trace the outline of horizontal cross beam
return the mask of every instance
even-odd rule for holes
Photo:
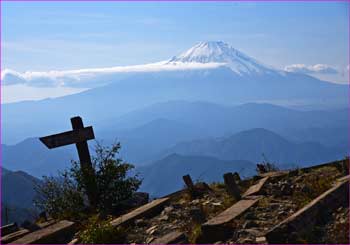
[[[75,144],[80,142],[84,142],[88,140],[91,140],[95,138],[93,130],[94,129],[91,126],[87,127],[78,129],[74,129],[74,130],[52,135],[39,138],[41,139],[39,140],[43,143],[50,149],[54,148],[71,144]]]

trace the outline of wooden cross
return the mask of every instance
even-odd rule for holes
[[[82,171],[83,177],[83,184],[85,185],[86,191],[90,204],[94,208],[96,208],[97,200],[97,189],[95,173],[93,168],[89,151],[87,141],[95,138],[92,126],[84,127],[81,117],[71,117],[71,122],[73,130],[57,134],[41,137],[40,140],[43,143],[50,149],[67,145],[71,144],[75,144],[78,152],[80,162],[80,166]]]

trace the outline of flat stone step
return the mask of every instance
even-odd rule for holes
[[[19,230],[14,232],[1,237],[1,244],[6,244],[16,240],[30,233],[30,231],[26,229],[21,229]]]
[[[203,226],[212,226],[223,225],[230,222],[243,213],[248,209],[258,202],[261,198],[260,196],[259,198],[251,199],[245,199],[241,200],[233,205],[229,208],[224,211],[217,216],[204,223]]]
[[[10,243],[15,244],[31,244],[48,243],[46,244],[55,243],[66,243],[66,238],[69,241],[71,235],[74,234],[74,227],[75,223],[70,221],[64,220],[58,222],[43,229],[38,230],[28,234],[19,239],[16,240]]]
[[[184,233],[179,231],[174,231],[160,238],[158,238],[153,241],[152,240],[152,244],[173,244],[186,243],[187,241],[186,237]]]
[[[346,178],[344,182],[339,182],[332,188],[322,194],[313,200],[308,204],[295,213],[290,216],[267,232],[266,236],[268,243],[295,243],[298,236],[307,233],[309,229],[307,228],[312,228],[315,223],[316,223],[318,218],[322,217],[322,212],[330,212],[337,209],[337,208],[345,203],[349,204],[349,183],[350,179]]]
[[[259,194],[259,193],[268,179],[271,177],[269,176],[267,176],[263,178],[258,181],[258,183],[250,187],[243,195],[243,197],[249,196],[251,195],[255,195]]]
[[[158,213],[162,210],[165,205],[169,202],[170,198],[166,197],[168,198],[163,198],[157,199],[138,208],[132,211],[113,220],[112,220],[110,224],[114,226],[129,224],[137,219],[145,217],[149,217]]]
[[[226,238],[230,236],[233,231],[232,227],[229,227],[229,223],[233,221],[234,219],[239,217],[246,211],[251,207],[255,205],[262,197],[257,197],[250,199],[243,199],[233,205],[215,217],[211,219],[202,225],[202,239],[201,243],[213,243],[217,241],[221,241]]]

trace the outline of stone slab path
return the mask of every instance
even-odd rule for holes
[[[10,243],[15,244],[29,244],[48,243],[57,243],[57,239],[58,237],[62,237],[74,231],[74,225],[75,223],[70,221],[64,220],[63,220],[54,224],[43,229],[38,230],[28,234],[19,239],[12,242]]]
[[[142,218],[161,211],[165,205],[169,202],[170,198],[160,198],[162,199],[157,199],[138,208],[111,221],[111,225],[116,226],[122,225],[129,224],[137,219]]]

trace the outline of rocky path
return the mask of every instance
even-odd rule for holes
[[[275,173],[252,180],[248,183],[243,181],[240,187],[243,199],[247,201],[255,199],[259,199],[246,209],[234,217],[232,221],[226,222],[222,226],[218,223],[216,228],[220,228],[216,232],[220,232],[221,227],[227,237],[213,241],[208,238],[206,225],[223,215],[231,209],[235,210],[234,206],[237,201],[228,194],[224,185],[220,184],[213,185],[199,196],[194,198],[187,191],[172,198],[170,203],[156,216],[146,219],[137,219],[128,236],[128,240],[132,243],[153,243],[157,241],[167,241],[162,239],[174,238],[183,240],[173,240],[179,243],[248,243],[266,243],[266,234],[277,225],[291,216],[314,199],[332,187],[343,174],[340,169],[334,166],[325,166],[311,171],[296,170],[291,172]],[[335,229],[330,221],[326,229],[330,231]]]
[[[149,244],[188,243],[215,243],[219,244],[256,243],[349,243],[349,188],[350,178],[348,166],[343,165],[344,161],[331,163],[308,168],[282,172],[271,172],[242,181],[231,173],[224,174],[224,183],[214,183],[209,186],[204,183],[193,184],[187,175],[188,189],[171,194],[166,197],[154,200],[112,220],[110,224],[116,227],[123,227],[127,235],[125,243]],[[9,234],[6,242],[22,243],[63,242],[62,238],[66,239],[65,235],[74,230],[74,225],[70,220],[44,224],[38,231],[31,232],[18,229]],[[74,243],[79,243],[79,239],[73,239]]]
[[[205,189],[200,196],[193,198],[190,196],[188,192],[184,192],[177,196],[172,198],[171,204],[165,206],[162,212],[152,218],[146,219],[138,219],[135,221],[135,225],[128,233],[128,239],[132,243],[150,243],[174,231],[183,232],[190,241],[195,234],[193,234],[198,227],[207,220],[213,217],[227,208],[237,201],[228,195],[223,185],[213,185],[212,188]]]

